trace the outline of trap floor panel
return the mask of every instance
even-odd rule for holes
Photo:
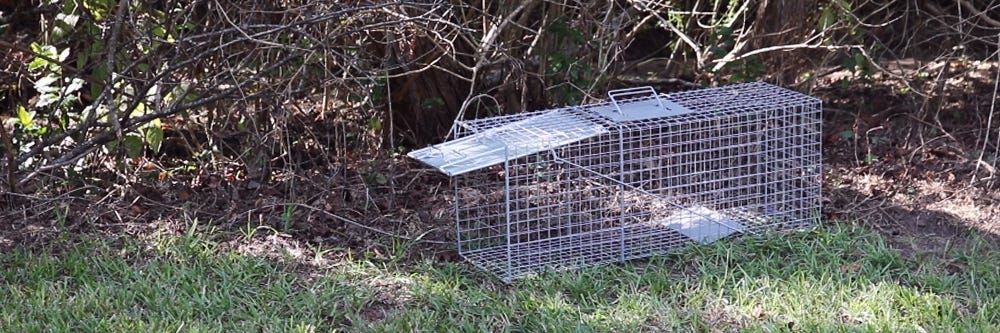
[[[463,252],[462,256],[474,265],[495,275],[508,282],[515,278],[540,272],[546,269],[559,270],[641,258],[668,253],[694,243],[708,243],[730,235],[744,232],[746,228],[741,220],[733,217],[741,215],[734,212],[718,212],[698,205],[679,211],[667,218],[648,222],[629,224],[624,227],[608,228],[590,232],[519,243],[482,248]]]

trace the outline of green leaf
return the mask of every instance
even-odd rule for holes
[[[856,68],[858,64],[857,63],[854,57],[848,57],[843,60],[842,66],[846,69],[852,71]]]
[[[93,80],[90,86],[90,90],[91,96],[95,97],[99,96],[104,89],[109,77],[107,69],[106,64],[102,63],[95,66],[91,74]]]
[[[121,140],[112,140],[105,144],[105,146],[108,151],[112,151],[116,149],[118,146]]]
[[[188,93],[190,89],[190,83],[185,82],[181,82],[172,88],[169,93],[164,96],[163,101],[166,104],[174,104],[178,98],[184,98],[183,102],[188,102],[193,100],[194,96]]]
[[[122,140],[122,144],[126,151],[126,155],[130,158],[136,158],[142,155],[144,146],[143,139],[136,135],[129,134]]]
[[[46,67],[49,63],[49,61],[39,57],[35,57],[28,65],[28,69],[31,71]]]
[[[714,57],[722,57],[726,55],[727,51],[718,45],[714,45],[709,48],[710,54],[711,52]]]
[[[61,40],[72,32],[76,26],[79,20],[79,15],[62,13],[56,15],[51,37],[53,38],[51,39],[57,41]]]
[[[366,176],[366,181],[370,184],[386,185],[387,181],[388,181],[385,175],[381,173],[375,172],[376,173],[371,173]]]
[[[63,93],[66,94],[71,94],[76,92],[80,90],[84,84],[84,80],[83,80],[79,78],[73,78],[70,82],[68,86],[64,89]]]
[[[108,12],[112,5],[111,0],[86,0],[82,1],[85,8],[89,10],[94,19],[99,22],[102,21],[105,16]]]
[[[377,131],[381,129],[381,122],[379,118],[375,117],[369,119],[368,124],[368,128],[372,130]]]
[[[135,108],[134,108],[130,114],[131,117],[138,117],[146,114],[146,107],[145,103],[138,103]]]
[[[55,84],[59,81],[59,77],[52,75],[47,75],[37,80],[34,84],[34,87],[38,92],[43,93],[50,93],[59,91],[60,88]]]
[[[835,0],[843,10],[847,11],[851,11],[852,7],[850,1],[844,0]]]
[[[57,49],[51,45],[41,45],[34,41],[30,46],[31,50],[35,53],[46,57],[55,59],[57,56]],[[58,69],[58,66],[46,59],[39,57],[35,57],[28,65],[29,70],[36,70],[48,67]]]
[[[160,25],[154,27],[152,31],[153,35],[159,37],[168,43],[173,43],[176,41],[173,35],[168,33],[164,26]]]
[[[70,49],[68,48],[67,48],[59,52],[58,59],[60,61],[64,61],[68,58]],[[57,66],[56,64],[52,64],[53,66]]]
[[[823,10],[818,20],[817,27],[819,31],[825,31],[829,27],[836,23],[836,16],[831,6],[826,6]]]
[[[148,127],[144,129],[146,142],[150,149],[158,153],[164,139],[164,131],[162,127],[162,123],[160,119],[156,118],[147,125]]]
[[[77,57],[77,64],[81,69],[91,64],[91,59],[96,65],[105,62],[99,61],[102,57],[105,50],[103,41],[97,40],[89,44],[87,48],[79,53]]]
[[[35,105],[36,108],[42,108],[51,105],[59,100],[59,95],[54,93],[45,93],[39,95]]]
[[[863,54],[859,52],[855,52],[854,55],[854,61],[857,65],[858,66],[862,67],[866,64],[866,60],[864,55]]]
[[[151,32],[152,34],[157,37],[164,38],[168,35],[167,34],[165,27],[161,25],[158,25],[152,28]]]
[[[34,114],[34,112],[28,112],[24,106],[18,104],[17,109],[17,115],[20,122],[22,126],[26,127],[30,127],[32,125]]]
[[[432,98],[428,98],[421,101],[421,107],[425,108],[429,108],[440,107],[445,105],[445,103],[443,99],[439,97],[430,97]]]
[[[847,129],[848,130],[844,130],[841,134],[842,138],[846,140],[852,139],[854,137],[854,133],[853,130]]]
[[[39,44],[36,42],[32,42],[30,45],[31,50],[35,53],[44,54],[42,55],[47,55],[46,52],[47,48],[51,48],[53,49],[55,48],[50,45],[44,45]]]

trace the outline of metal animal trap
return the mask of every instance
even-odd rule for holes
[[[821,100],[761,82],[663,95],[648,87],[609,91],[610,102],[459,122],[454,140],[411,152],[409,156],[453,177],[455,214],[459,253],[470,262],[509,283],[512,279],[547,269],[561,269],[647,257],[672,251],[693,243],[709,243],[732,235],[807,227],[817,220],[821,204]]]

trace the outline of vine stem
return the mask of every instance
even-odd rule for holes
[[[998,90],[1000,90],[1000,33],[997,36],[997,71],[994,82],[994,91],[991,99],[990,110],[987,121],[985,135],[983,142],[983,146],[976,161],[976,166],[970,181],[970,185],[975,184],[980,167],[982,166],[991,172],[990,178],[993,178],[995,169],[990,164],[986,163],[983,159],[990,137],[992,124],[996,109],[996,105],[998,94]],[[996,160],[997,150],[1000,150],[1000,144],[999,142],[994,152],[994,158]]]

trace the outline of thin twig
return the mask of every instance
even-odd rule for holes
[[[108,96],[114,96],[119,74],[116,70],[115,63],[116,56],[118,49],[118,39],[124,19],[125,14],[130,8],[129,0],[119,0],[117,7],[117,11],[105,53],[107,58],[106,63],[110,82],[104,86]],[[123,135],[118,113],[116,102],[113,97],[106,99],[106,104],[108,115],[117,138]],[[97,112],[96,108],[93,112]]]
[[[996,13],[994,9],[999,6],[994,6],[985,11],[980,10],[967,0],[956,0],[961,6],[971,11],[972,11],[973,15],[969,17],[978,17],[987,23],[996,28],[1000,28],[1000,21],[999,21],[988,16],[987,13],[991,12]],[[992,6],[992,0],[990,4]]]
[[[243,216],[259,210],[274,208],[282,208],[292,206],[303,208],[315,212],[320,213],[336,220],[353,226],[379,234],[412,242],[419,242],[433,244],[454,244],[449,242],[429,240],[424,240],[423,237],[437,229],[426,231],[415,237],[411,237],[402,235],[366,225],[351,219],[335,214],[323,209],[310,205],[302,203],[285,203],[283,204],[269,204],[247,210],[234,216]]]
[[[987,166],[990,173],[990,177],[994,176],[995,170],[990,164],[986,163],[983,159],[990,137],[992,124],[996,109],[996,103],[998,95],[998,90],[1000,90],[1000,33],[997,36],[997,72],[994,81],[994,89],[991,100],[989,114],[986,126],[985,136],[983,140],[983,146],[980,150],[978,156],[975,170],[972,175],[970,182],[970,186],[976,182],[979,169],[981,165]],[[997,147],[994,151],[994,164],[997,158],[997,149],[1000,149],[1000,143],[998,143]]]
[[[661,16],[656,9],[652,9],[646,4],[641,1],[634,0],[629,2],[638,9],[650,13],[659,20],[659,22],[680,38],[680,39],[692,49],[696,58],[696,66],[700,69],[705,67],[704,57],[701,46],[691,37],[683,31],[678,28],[669,20]]]

